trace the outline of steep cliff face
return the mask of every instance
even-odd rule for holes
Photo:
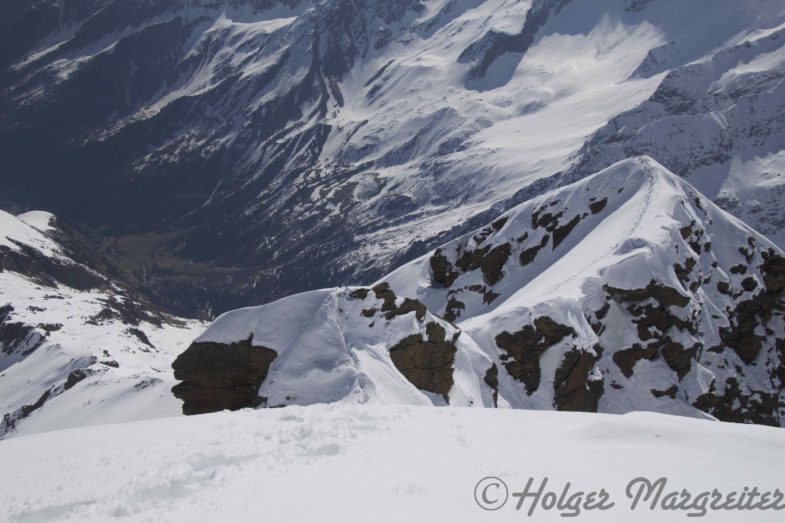
[[[713,416],[723,420],[782,425],[785,396],[782,373],[785,342],[785,256],[775,245],[706,199],[691,186],[647,156],[622,161],[590,177],[517,206],[484,227],[448,243],[386,276],[372,289],[337,289],[292,296],[269,305],[226,313],[181,358],[209,343],[224,352],[246,339],[253,346],[277,352],[258,393],[267,406],[338,401],[384,403],[428,401],[453,404],[620,413],[647,410],[691,416]]]
[[[782,151],[780,31],[785,15],[781,2],[612,0],[599,6],[589,0],[486,1],[344,0],[179,0],[165,3],[145,0],[39,0],[5,5],[0,28],[0,154],[4,159],[2,199],[6,208],[45,208],[85,224],[103,239],[104,253],[120,260],[155,299],[184,314],[204,316],[322,286],[373,281],[396,266],[486,222],[510,207],[633,155],[648,154],[780,243]]]

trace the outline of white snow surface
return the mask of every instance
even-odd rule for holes
[[[11,522],[84,521],[391,521],[566,521],[555,511],[536,510],[533,517],[515,509],[517,497],[495,512],[485,512],[474,501],[474,489],[482,477],[497,476],[514,492],[522,490],[531,477],[537,486],[547,476],[547,488],[558,493],[570,481],[573,491],[606,490],[615,505],[606,512],[585,512],[576,521],[686,521],[684,511],[650,511],[647,506],[631,510],[625,486],[636,477],[668,478],[667,491],[686,489],[695,494],[715,488],[726,493],[757,485],[760,490],[784,489],[781,458],[785,453],[785,430],[687,419],[649,413],[615,415],[427,407],[319,405],[173,418],[65,430],[0,441],[0,459],[6,472],[0,478],[0,519]],[[780,522],[782,511],[711,512],[698,520]]]
[[[44,234],[54,228],[50,225],[53,217],[50,213],[35,211],[26,213],[17,217],[4,211],[0,210],[0,246],[4,246],[14,250],[19,250],[21,244],[30,246],[48,256],[59,256],[61,250],[53,240]]]
[[[0,271],[0,309],[11,307],[5,317],[0,311],[0,326],[12,331],[20,325],[25,331],[21,339],[8,343],[0,337],[0,415],[7,417],[0,424],[0,437],[10,433],[14,435],[88,425],[176,415],[181,411],[181,405],[168,390],[175,384],[170,362],[184,349],[204,326],[203,322],[158,315],[146,315],[138,322],[124,320],[117,309],[143,307],[108,279],[98,288],[80,290],[58,283],[52,286],[11,270]],[[100,277],[95,271],[72,260],[55,238],[56,222],[51,214],[34,211],[15,217],[0,210],[0,246],[19,252],[23,246],[65,267],[73,266]],[[34,404],[31,415],[20,416],[20,412]],[[32,267],[33,261],[22,261]]]

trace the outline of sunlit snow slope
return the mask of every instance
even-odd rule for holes
[[[169,392],[173,380],[170,364],[175,355],[184,349],[202,326],[200,322],[182,320],[160,312],[109,275],[112,269],[95,256],[74,231],[60,226],[50,213],[30,212],[16,217],[0,210],[0,416],[0,437],[10,433],[36,432],[61,428],[173,415],[179,412],[179,405]]]
[[[716,489],[725,493],[755,486],[760,491],[784,490],[780,456],[785,452],[785,431],[766,427],[733,425],[644,413],[621,416],[521,411],[325,405],[164,419],[53,432],[0,441],[0,460],[10,473],[0,475],[0,517],[8,521],[226,521],[440,521],[463,522],[492,521],[689,521],[684,511],[650,510],[643,502],[632,512],[625,488],[634,478],[669,478],[665,492],[687,490],[693,495]],[[569,481],[572,493],[605,490],[615,504],[609,511],[583,511],[580,518],[562,518],[556,510],[537,509],[529,518],[530,499],[519,512],[512,493],[523,489],[532,477],[537,488],[547,476],[547,488],[559,494]],[[494,512],[483,511],[475,502],[475,484],[488,475],[505,480],[511,494],[506,504]],[[781,522],[782,511],[707,511],[706,522]],[[502,492],[490,489],[487,498],[497,499]]]
[[[785,393],[782,370],[785,357],[785,256],[775,245],[703,197],[695,189],[649,157],[627,159],[581,181],[518,205],[485,227],[450,242],[391,273],[371,288],[340,288],[295,295],[271,304],[224,313],[175,363],[176,377],[184,382],[174,392],[184,399],[187,413],[260,405],[277,406],[339,401],[366,403],[423,403],[622,413],[641,410],[777,425],[784,424]],[[267,354],[252,377],[237,373],[229,355],[254,354],[254,348]],[[246,385],[259,390],[260,398],[219,399]]]

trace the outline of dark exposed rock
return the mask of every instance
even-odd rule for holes
[[[604,391],[603,380],[589,380],[589,376],[598,358],[590,352],[573,348],[565,354],[559,367],[554,375],[554,405],[557,410],[568,411],[596,412],[599,400]]]
[[[607,197],[603,198],[603,199],[592,202],[589,206],[592,214],[597,214],[601,212],[606,206],[608,201]]]
[[[24,275],[42,286],[56,287],[59,283],[78,290],[87,290],[99,287],[105,283],[104,279],[80,265],[64,262],[57,258],[47,256],[25,244],[17,244],[19,250],[13,250],[5,246],[0,246],[0,272],[5,270],[15,272]]]
[[[131,327],[127,329],[128,333],[136,338],[144,344],[153,349],[155,349],[155,347],[150,341],[146,334],[141,330],[135,327]]]
[[[484,247],[463,252],[456,262],[456,264],[463,273],[480,268],[484,257],[490,251],[491,247],[489,245]]]
[[[755,279],[751,277],[746,277],[741,283],[742,287],[745,291],[750,292],[754,291],[758,284],[757,283]]]
[[[483,294],[483,303],[487,305],[492,303],[494,300],[500,296],[500,294],[489,290],[486,290]]]
[[[397,369],[418,389],[441,395],[447,402],[449,392],[453,385],[453,369],[454,357],[457,350],[454,340],[445,340],[446,332],[442,326],[435,322],[431,322],[426,327],[426,340],[420,333],[408,336],[390,348],[390,356]]]
[[[718,395],[713,382],[709,392],[698,397],[693,405],[697,408],[714,416],[722,421],[741,423],[751,423],[775,426],[780,426],[780,413],[784,406],[776,394],[763,391],[757,391],[743,392],[736,378],[730,377],[725,383],[725,389],[722,395]]]
[[[498,377],[498,366],[494,363],[486,372],[484,377],[484,381],[493,391],[493,399],[494,407],[498,407],[498,384],[499,386]]]
[[[441,249],[437,249],[431,257],[429,261],[432,275],[432,282],[442,287],[448,287],[452,285],[459,275],[458,273],[443,253]]]
[[[352,299],[357,299],[362,300],[366,299],[370,291],[366,288],[360,288],[354,290],[349,293],[349,297]]]
[[[40,333],[32,326],[19,322],[14,322],[10,320],[13,307],[9,305],[0,306],[0,346],[1,350],[0,354],[13,354],[17,353],[23,356],[27,356],[37,349],[45,341],[45,336]]]
[[[689,371],[691,367],[691,363],[695,358],[699,346],[698,345],[685,349],[683,345],[677,342],[669,341],[660,348],[660,352],[669,367],[675,371],[681,380]]]
[[[666,396],[675,399],[677,395],[679,390],[678,386],[674,384],[666,390],[662,390],[650,389],[651,392],[655,397],[660,398]]]
[[[493,285],[499,281],[504,275],[503,268],[509,258],[511,251],[510,243],[506,243],[492,248],[487,246],[477,249],[464,252],[458,259],[456,263],[461,272],[468,272],[479,268],[483,274],[485,282],[489,285]]]
[[[764,285],[769,293],[778,293],[785,289],[785,258],[776,254],[772,251],[765,251],[761,253],[764,261],[760,268],[763,276]]]
[[[730,268],[730,272],[733,274],[746,274],[747,270],[747,266],[743,264],[738,264],[736,265],[735,265]]]
[[[684,296],[675,289],[663,285],[653,280],[644,288],[640,289],[622,289],[616,288],[606,285],[602,288],[616,301],[643,301],[649,299],[653,299],[659,303],[662,307],[675,306],[682,308],[689,304],[690,299]]]
[[[446,305],[445,313],[444,318],[448,321],[453,322],[459,318],[461,311],[465,310],[465,304],[458,300],[453,297],[450,297]]]
[[[679,264],[674,264],[674,270],[679,281],[683,284],[688,280],[690,274],[695,266],[697,262],[696,258],[688,257],[685,261],[683,266]]]
[[[385,311],[392,310],[395,306],[396,295],[387,282],[381,282],[373,287],[372,290],[376,298],[383,300],[382,310]]]
[[[693,220],[690,224],[690,225],[680,228],[680,234],[682,238],[683,239],[687,240],[693,233],[693,229],[695,225],[695,221]]]
[[[555,228],[553,231],[553,249],[555,249],[568,235],[581,220],[580,216],[576,215],[573,219],[563,226]]]
[[[657,358],[657,349],[654,347],[644,347],[636,343],[633,347],[618,351],[613,354],[613,360],[619,368],[624,376],[628,378],[632,377],[635,364],[641,359],[652,360]]]
[[[416,299],[405,298],[400,306],[396,305],[397,297],[387,282],[382,282],[373,287],[372,290],[376,298],[383,301],[380,310],[384,313],[387,320],[391,320],[396,316],[404,315],[414,311],[418,321],[422,322],[425,318],[427,311],[426,306]],[[371,317],[370,312],[374,309],[365,309],[362,314],[366,317]]]
[[[740,302],[728,313],[729,326],[720,329],[720,335],[723,345],[732,348],[744,363],[749,364],[756,360],[765,340],[765,335],[758,333],[758,326],[767,327],[777,307],[782,307],[782,294],[785,287],[785,259],[771,252],[763,252],[764,261],[760,267],[764,285],[758,292],[749,299]],[[757,285],[752,290],[758,289]]]
[[[405,298],[402,304],[396,310],[387,312],[387,319],[391,319],[395,316],[406,314],[410,312],[415,312],[415,315],[418,321],[422,322],[425,318],[427,310],[424,304],[417,300],[408,298]]]
[[[485,282],[489,285],[493,285],[499,281],[504,275],[503,268],[510,256],[512,250],[508,242],[504,244],[497,246],[490,250],[482,259],[480,267],[484,277]]]
[[[524,383],[527,394],[531,395],[539,386],[541,375],[539,359],[543,352],[569,335],[575,336],[574,330],[570,327],[559,324],[545,315],[535,319],[532,325],[526,325],[519,331],[512,333],[504,331],[495,337],[496,345],[507,353],[508,359],[504,364],[507,371],[512,377]]]
[[[66,380],[64,384],[64,389],[69,390],[78,383],[82,381],[90,375],[90,371],[86,369],[76,369],[69,373]]]
[[[519,258],[521,265],[526,265],[530,264],[534,260],[541,249],[548,243],[549,239],[549,235],[545,234],[543,237],[539,245],[536,245],[532,247],[525,249],[520,253]]]
[[[25,405],[13,412],[4,414],[2,422],[0,422],[0,437],[1,437],[14,430],[17,424],[29,416],[35,411],[41,408],[50,397],[52,393],[52,389],[47,389],[34,403]]]
[[[258,391],[267,375],[271,364],[277,356],[277,352],[266,347],[252,345],[252,338],[246,340],[230,344],[208,342],[194,343],[174,361],[173,366],[175,378],[182,381],[171,390],[175,396],[184,401],[183,413],[187,415],[214,412],[226,409],[233,410],[249,407],[254,407],[259,404]]]
[[[55,324],[43,323],[45,324],[38,324],[37,327],[43,330],[48,334],[61,330],[63,327],[63,325],[59,323]]]
[[[497,232],[501,230],[504,226],[507,223],[508,219],[507,217],[502,217],[491,223],[491,227]]]

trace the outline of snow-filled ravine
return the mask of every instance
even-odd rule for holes
[[[765,492],[770,492],[763,506],[773,505],[784,490],[785,431],[777,428],[730,424],[649,413],[618,415],[461,408],[319,405],[278,409],[250,410],[61,430],[0,441],[0,521],[422,521],[566,521],[560,514],[581,511],[577,521],[688,521],[705,506],[705,521],[783,521],[783,510],[711,510],[712,502],[733,508],[741,499],[728,500],[728,494],[741,493],[742,506],[760,506]],[[535,496],[521,496],[531,478],[530,493],[539,491],[546,477],[547,481],[532,516],[528,516]],[[666,478],[661,492],[644,501],[648,480],[656,491],[658,478]],[[607,508],[586,510],[586,503]],[[674,505],[685,509],[663,510]]]

